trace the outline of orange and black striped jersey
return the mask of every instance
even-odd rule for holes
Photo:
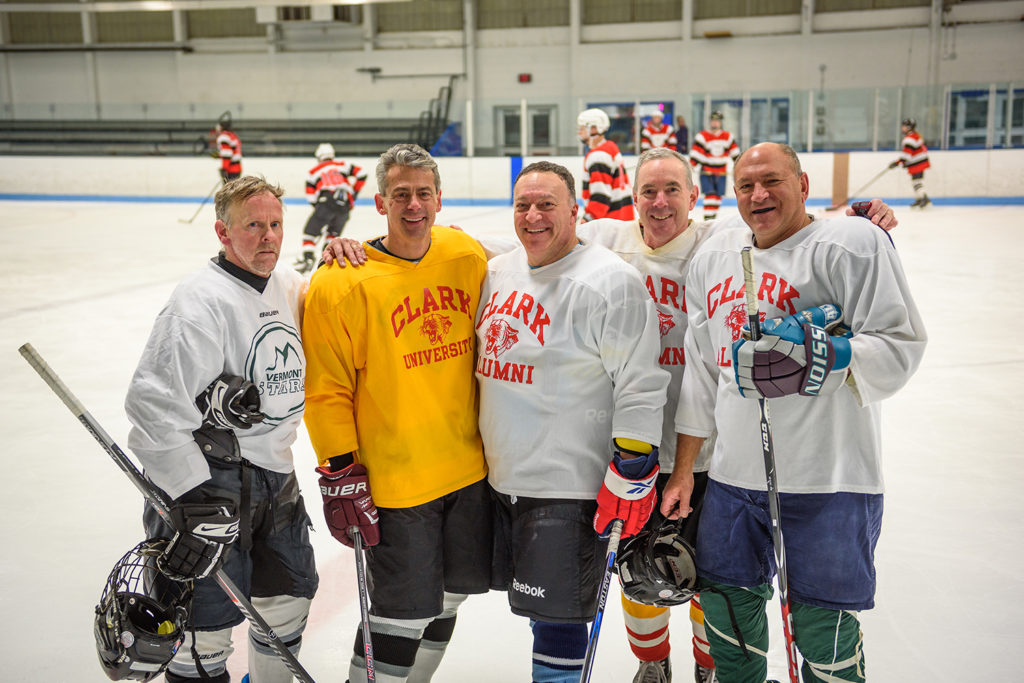
[[[216,142],[219,156],[221,160],[221,166],[223,170],[232,175],[241,173],[242,150],[240,140],[234,132],[227,130],[223,130],[217,135]]]
[[[714,175],[725,175],[727,171],[727,163],[730,158],[734,160],[739,156],[740,150],[735,140],[730,132],[723,130],[714,131],[710,130],[703,130],[696,135],[690,153],[691,164],[696,168],[700,166],[700,173]]]
[[[305,188],[306,198],[312,203],[316,203],[319,195],[323,190],[337,195],[339,199],[347,198],[352,205],[365,184],[367,176],[366,171],[352,163],[331,159],[319,163],[308,172]]]
[[[906,134],[902,141],[902,150],[900,156],[900,162],[905,167],[909,174],[914,175],[921,173],[931,166],[928,157],[928,150],[920,134],[916,131],[912,130]]]
[[[582,198],[584,202],[584,213],[588,220],[603,218],[613,218],[621,220],[632,220],[634,216],[630,184],[620,151],[615,142],[606,139],[600,144],[589,150],[584,159],[584,171],[582,185]]]

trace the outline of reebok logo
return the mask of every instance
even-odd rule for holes
[[[320,488],[322,495],[334,497],[343,496],[350,496],[361,492],[368,493],[368,488],[367,481],[349,484],[329,486],[321,485]]]
[[[545,598],[545,588],[535,587],[520,582],[513,577],[512,588],[514,590],[529,596],[536,597],[543,599]]]

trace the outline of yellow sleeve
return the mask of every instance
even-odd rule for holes
[[[365,364],[365,331],[356,324],[359,318],[351,309],[358,308],[358,295],[349,291],[346,285],[338,281],[342,269],[334,268],[315,273],[306,297],[302,329],[303,346],[307,362],[305,405],[305,423],[319,464],[324,464],[329,458],[357,450],[359,446],[355,421],[354,398],[357,373]]]

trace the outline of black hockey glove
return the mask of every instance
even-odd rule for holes
[[[220,565],[226,545],[236,540],[239,529],[239,517],[231,504],[178,504],[171,511],[174,526],[177,530],[173,538],[157,561],[158,568],[168,577],[177,581],[186,581],[204,578],[215,572]]]
[[[894,169],[898,167],[901,163],[900,159],[895,161],[891,162],[888,167],[890,169]]]
[[[264,421],[265,415],[260,412],[260,400],[259,391],[255,385],[241,377],[224,373],[213,382],[196,399],[196,405],[203,415],[204,423],[220,429],[249,429],[252,425]]]

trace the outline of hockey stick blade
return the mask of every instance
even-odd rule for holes
[[[169,505],[160,491],[142,475],[136,466],[83,406],[31,344],[27,343],[18,348],[20,354],[98,442],[154,508],[163,520],[173,527]],[[313,679],[234,583],[221,568],[213,575],[217,583],[252,626],[254,631],[266,639],[292,674],[302,683],[316,683]]]
[[[581,674],[580,683],[589,683],[596,654],[596,650],[612,576],[614,572],[615,560],[621,536],[623,521],[616,518],[613,523],[610,534],[603,577],[598,596],[597,612],[590,632],[583,668]]]

